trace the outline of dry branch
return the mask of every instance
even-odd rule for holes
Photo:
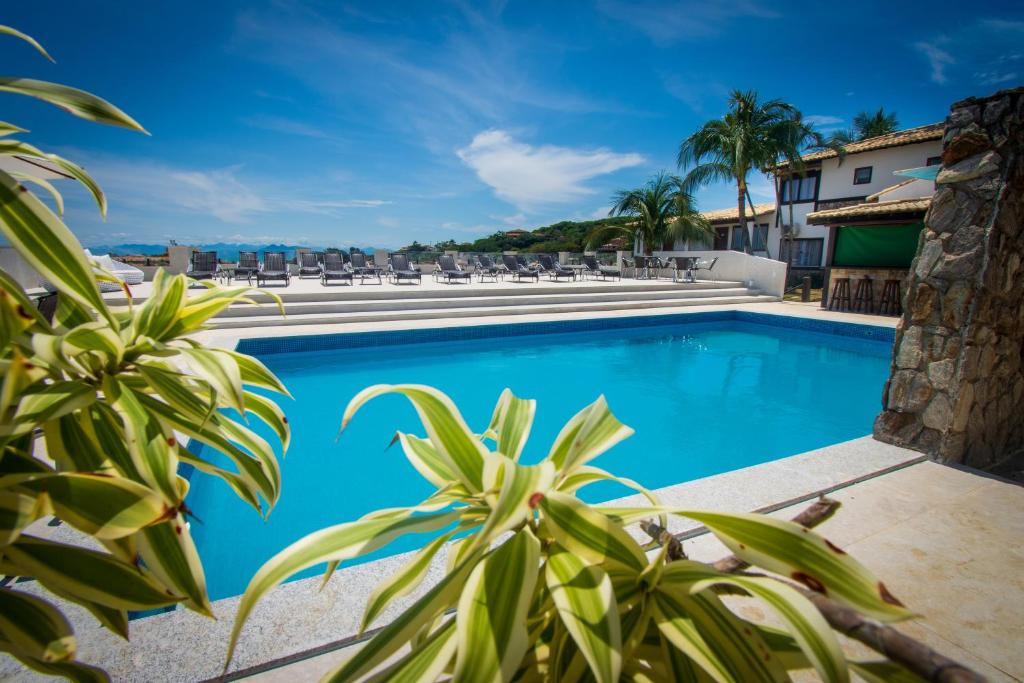
[[[814,604],[833,629],[863,644],[926,680],[938,683],[984,683],[987,679],[959,663],[946,657],[891,627],[868,618],[853,609],[840,604],[819,593],[798,585],[785,582],[805,596]],[[812,529],[831,517],[841,505],[837,502],[822,496],[813,504],[794,517],[792,521]],[[653,522],[645,521],[640,525],[657,543],[669,545],[668,559],[685,559],[681,541],[666,530]],[[750,565],[734,555],[730,555],[712,563],[717,570],[729,573],[739,573]]]

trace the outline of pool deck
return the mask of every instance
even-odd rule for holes
[[[1024,631],[1024,582],[1018,569],[1024,557],[1024,488],[983,475],[926,462],[921,454],[865,438],[658,490],[666,503],[706,509],[767,511],[787,517],[822,491],[841,501],[845,507],[822,527],[823,532],[866,564],[922,619],[900,629],[973,666],[994,681],[1024,679],[1024,651],[1017,642]],[[322,592],[317,577],[296,581],[276,589],[260,603],[246,627],[227,678],[272,681],[306,680],[319,675],[352,652],[362,608],[373,585],[401,565],[407,554],[341,569]],[[75,605],[66,609],[78,632],[80,660],[104,667],[118,681],[186,681],[219,679],[238,597],[214,602],[215,621],[182,609],[132,622],[132,641],[129,645],[96,625],[95,620]],[[674,314],[730,309],[894,327],[894,318],[822,311],[817,304],[776,303],[617,312],[614,316]],[[603,313],[474,318],[344,325],[348,332],[608,317]],[[233,346],[240,337],[285,336],[342,332],[337,325],[307,325],[280,329],[215,330],[201,333],[199,338],[209,345]],[[697,559],[714,559],[723,553],[712,537],[700,536],[686,542],[687,552]],[[0,680],[42,680],[10,660],[0,660]],[[65,526],[37,530],[57,540],[74,541],[74,532]],[[416,597],[414,593],[381,616],[385,622]],[[696,527],[678,518],[671,530],[684,533]],[[433,566],[427,584],[439,578],[441,567]],[[18,588],[38,592],[38,586],[27,582]]]

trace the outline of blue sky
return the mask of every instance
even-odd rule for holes
[[[58,60],[51,65],[14,39],[0,40],[0,63],[5,73],[57,81],[95,92],[124,108],[152,133],[152,137],[89,124],[31,100],[4,94],[2,119],[33,129],[27,140],[82,162],[107,188],[111,212],[103,223],[82,191],[67,184],[67,221],[86,244],[245,241],[392,246],[445,239],[469,240],[497,230],[605,216],[613,191],[638,185],[660,169],[673,170],[678,143],[702,122],[722,114],[731,88],[750,89],[791,102],[824,129],[846,126],[857,111],[882,106],[897,112],[903,128],[940,121],[954,100],[1024,83],[1024,4],[979,2],[972,16],[954,2],[763,3],[758,0],[431,3],[256,2],[7,2],[0,21],[33,34]],[[733,204],[734,190],[720,185],[697,194],[702,210]],[[772,198],[767,181],[755,181],[755,200]]]

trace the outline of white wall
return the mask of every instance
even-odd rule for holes
[[[728,281],[753,282],[753,287],[769,295],[781,297],[785,288],[786,265],[780,261],[751,255],[735,251],[715,251],[709,250],[687,251],[674,251],[655,251],[654,255],[661,257],[683,256],[708,259],[719,258],[712,272],[715,279]],[[702,276],[707,272],[702,271]]]
[[[899,183],[904,177],[893,175],[894,171],[925,166],[928,158],[941,155],[942,147],[941,140],[848,155],[840,165],[837,158],[822,160],[817,202],[853,197],[868,196]],[[823,262],[829,250],[829,229],[825,226],[807,225],[806,215],[815,210],[815,202],[793,204],[793,219],[797,229],[796,238],[824,238]],[[872,166],[872,179],[869,184],[853,185],[854,169],[866,166]],[[773,219],[769,235],[769,244],[773,257],[778,257],[780,253],[781,230],[775,228]],[[913,197],[930,196],[934,191],[934,183],[930,181],[912,184]],[[781,206],[783,223],[789,223],[789,206],[784,201]],[[907,198],[902,194],[889,193],[880,200]]]
[[[870,195],[900,182],[903,177],[892,175],[894,171],[925,166],[928,158],[941,155],[942,149],[941,139],[928,142],[850,155],[840,164],[837,158],[822,160],[822,173],[819,191],[819,201],[835,198]],[[872,166],[872,179],[870,183],[857,185],[853,184],[854,169],[867,166]]]
[[[41,275],[11,246],[0,246],[0,268],[4,271],[26,290],[40,287]]]

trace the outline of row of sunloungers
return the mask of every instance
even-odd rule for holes
[[[432,274],[436,281],[448,283],[471,282],[474,275],[482,282],[503,279],[507,276],[516,281],[530,280],[539,281],[542,275],[556,281],[591,277],[603,279],[621,279],[620,269],[600,264],[594,256],[585,256],[580,269],[567,268],[548,255],[541,254],[532,265],[522,255],[504,255],[500,264],[496,264],[489,256],[477,255],[474,272],[465,271],[451,255],[441,255]],[[321,254],[305,252],[299,254],[298,277],[318,277],[324,286],[334,282],[353,284],[357,278],[362,283],[374,279],[379,285],[384,278],[393,283],[409,282],[422,283],[422,272],[411,263],[407,254],[392,253],[387,268],[376,266],[360,253],[329,252]],[[292,277],[284,252],[265,252],[261,263],[256,252],[240,252],[238,264],[219,264],[216,251],[194,252],[186,275],[196,280],[220,278],[226,279],[244,279],[261,287],[269,282],[282,281],[286,287]]]

